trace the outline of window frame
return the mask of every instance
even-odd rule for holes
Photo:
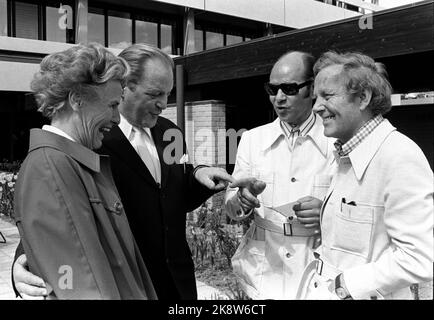
[[[161,49],[161,24],[172,26],[171,35],[171,54],[175,54],[178,45],[177,34],[178,26],[179,22],[177,17],[174,15],[170,15],[147,10],[141,9],[135,9],[130,7],[126,7],[114,5],[109,5],[100,2],[96,2],[89,6],[88,10],[93,9],[104,11],[104,19],[105,23],[104,32],[104,46],[108,48],[108,12],[112,11],[129,14],[132,23],[131,34],[132,43],[136,44],[136,21],[141,21],[157,23],[157,47]]]
[[[58,1],[49,1],[51,0],[41,2],[33,0],[7,0],[7,13],[8,37],[17,37],[16,20],[16,2],[32,4],[37,6],[37,31],[38,37],[32,40],[51,41],[46,39],[47,32],[46,31],[46,8],[50,7],[57,8],[51,3],[59,2],[59,4],[63,4],[71,6],[74,9],[72,13],[73,14],[72,21],[73,26],[71,30],[67,29],[66,32],[66,43],[75,43],[76,14],[74,1],[70,0]]]

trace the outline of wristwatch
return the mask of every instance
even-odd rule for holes
[[[351,294],[348,291],[345,285],[344,278],[343,280],[343,275],[342,273],[338,275],[335,280],[335,292],[338,297],[342,300],[352,300]]]

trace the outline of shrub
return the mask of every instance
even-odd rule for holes
[[[3,215],[13,219],[14,205],[14,191],[15,185],[17,178],[17,174],[9,172],[0,172],[0,216]]]

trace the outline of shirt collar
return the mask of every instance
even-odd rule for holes
[[[62,130],[56,127],[49,125],[43,125],[42,130],[48,131],[56,134],[66,138],[72,141],[76,142],[73,138]]]
[[[313,112],[311,112],[307,119],[300,125],[294,126],[292,126],[286,122],[280,120],[280,124],[285,135],[289,138],[290,132],[293,131],[299,131],[299,136],[305,136],[310,130],[314,124],[315,120],[315,116],[314,116]]]
[[[384,119],[353,151],[349,153],[348,157],[349,157],[357,179],[361,180],[370,162],[373,158],[384,141],[390,134],[397,129],[389,123],[388,119]]]
[[[122,114],[120,114],[120,122],[118,126],[127,139],[131,142],[134,137],[134,131],[137,130],[135,127],[130,124]],[[144,130],[147,133],[149,137],[152,137],[150,128],[145,127],[140,129]]]
[[[374,130],[384,119],[381,114],[379,114],[365,123],[350,140],[343,144],[340,140],[336,140],[334,144],[339,156],[343,156],[347,155],[353,151],[364,139],[371,134]]]
[[[305,136],[310,138],[323,155],[327,158],[328,150],[328,138],[324,136],[322,123],[322,119],[316,114],[312,114],[312,118],[309,117],[302,125],[302,126],[307,124],[309,127],[309,119],[313,119],[313,125],[309,131],[305,132]],[[281,125],[281,121],[278,117],[271,123],[270,130],[266,136],[262,145],[261,150],[264,151],[272,146],[279,139],[285,137],[285,132]]]
[[[70,156],[83,165],[95,172],[100,172],[100,155],[86,147],[62,135],[55,133],[51,130],[43,129],[45,130],[37,129],[31,129],[30,133],[29,152],[42,147],[50,147],[58,150]]]

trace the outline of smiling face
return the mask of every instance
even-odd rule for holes
[[[159,115],[167,106],[167,100],[173,87],[173,72],[170,66],[157,57],[146,61],[143,67],[144,71],[142,79],[137,83],[130,83],[127,87],[124,101],[120,106],[120,111],[130,124],[137,127],[145,127],[152,128],[156,123]]]
[[[73,132],[73,138],[78,142],[91,149],[97,149],[101,147],[104,136],[104,133],[108,132],[113,126],[119,124],[120,118],[118,108],[121,99],[122,91],[122,87],[120,81],[112,80],[104,84],[95,86],[96,96],[91,99],[83,99],[81,107],[79,109],[77,121]]]
[[[317,99],[312,110],[322,117],[324,126],[324,135],[328,137],[336,137],[344,143],[353,137],[362,126],[371,116],[366,107],[370,96],[365,99],[358,97],[353,97],[347,93],[341,72],[344,68],[340,65],[331,65],[321,70],[317,75],[315,79],[314,90]]]
[[[312,110],[311,85],[309,85],[300,89],[297,95],[285,95],[280,88],[276,95],[270,95],[269,98],[279,119],[292,125],[300,125],[307,119]],[[305,68],[302,58],[297,54],[290,54],[280,60],[274,65],[270,75],[270,83],[276,85],[284,83],[295,83],[299,84],[306,81]]]

